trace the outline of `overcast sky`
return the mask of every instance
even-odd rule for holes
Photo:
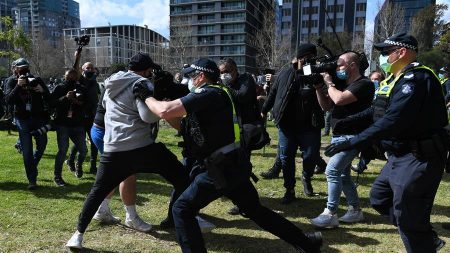
[[[169,37],[169,0],[83,0],[77,0],[80,5],[80,10],[81,26],[84,27],[117,25],[130,25],[135,24],[140,26],[147,25],[149,29],[156,31],[166,37]],[[384,0],[368,0],[366,31],[368,34],[372,34],[373,28],[373,20],[378,10],[378,6],[380,2],[384,2]],[[447,3],[450,7],[450,0],[437,0],[436,3]],[[446,11],[445,20],[450,21],[450,11]]]

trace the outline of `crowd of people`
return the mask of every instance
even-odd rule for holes
[[[109,209],[110,197],[117,185],[126,211],[125,225],[143,232],[151,231],[152,226],[140,218],[136,210],[136,173],[157,173],[173,186],[167,216],[161,223],[162,228],[174,227],[182,252],[207,252],[201,232],[211,231],[215,226],[199,216],[200,210],[222,195],[229,198],[235,205],[228,213],[241,214],[302,252],[320,252],[323,241],[321,232],[304,232],[285,218],[260,203],[258,193],[253,183],[257,178],[252,172],[251,153],[269,141],[262,128],[269,112],[278,130],[277,157],[273,166],[261,175],[265,179],[276,178],[282,172],[285,191],[281,203],[287,205],[296,200],[295,159],[299,148],[303,162],[301,179],[304,196],[314,196],[313,174],[326,172],[328,198],[323,212],[309,221],[317,228],[339,227],[339,222],[356,223],[365,220],[356,186],[351,177],[351,170],[363,173],[370,161],[378,158],[388,160],[371,188],[370,197],[372,207],[396,226],[407,252],[436,252],[445,245],[430,225],[430,215],[436,193],[448,161],[447,108],[450,104],[450,69],[445,65],[437,74],[431,69],[417,62],[418,42],[413,36],[401,32],[373,46],[380,52],[379,69],[365,76],[367,65],[363,54],[348,50],[337,57],[332,68],[318,73],[309,73],[308,66],[316,64],[317,48],[312,44],[300,44],[292,61],[276,73],[265,75],[268,86],[263,88],[264,94],[258,91],[257,78],[247,73],[239,73],[237,65],[231,58],[222,59],[219,63],[203,58],[185,66],[173,77],[165,72],[146,53],[138,53],[130,59],[127,70],[120,70],[105,80],[105,90],[100,92],[94,64],[90,62],[67,70],[63,83],[46,85],[41,78],[31,75],[28,60],[21,58],[13,62],[14,74],[4,82],[5,101],[11,111],[19,133],[19,139],[29,190],[37,190],[38,165],[47,145],[47,130],[56,130],[58,150],[54,167],[54,183],[64,188],[63,171],[64,161],[77,178],[83,177],[83,163],[87,154],[86,137],[90,140],[90,172],[97,175],[79,216],[77,229],[65,245],[70,248],[82,248],[83,236],[92,219],[110,223],[121,222]],[[157,141],[157,122],[164,118],[183,138],[182,162],[162,143]],[[321,137],[330,134],[332,142],[325,149],[327,164],[320,155]],[[341,193],[346,196],[347,212],[338,218]],[[67,159],[70,139],[74,144]],[[356,166],[352,166],[353,159],[360,156]],[[101,154],[97,168],[97,151]],[[34,152],[33,138],[37,144]]]

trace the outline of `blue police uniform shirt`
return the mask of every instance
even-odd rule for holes
[[[419,63],[415,62],[410,64],[403,69],[404,76],[397,81],[393,88],[389,97],[389,105],[384,116],[375,122],[368,128],[351,140],[351,144],[358,144],[364,141],[375,138],[384,140],[382,145],[392,148],[396,147],[395,142],[399,142],[411,140],[418,140],[428,138],[433,134],[440,132],[447,123],[447,117],[443,94],[441,85],[438,79],[430,71],[422,69],[417,69],[405,72],[420,65]]]
[[[187,113],[187,117],[196,116],[205,139],[205,152],[198,157],[197,158],[203,159],[214,151],[224,146],[234,142],[234,136],[233,113],[230,99],[227,94],[223,90],[205,85],[201,88],[197,88],[195,92],[189,94],[181,98],[181,101]]]

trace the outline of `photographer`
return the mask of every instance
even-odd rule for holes
[[[36,149],[33,154],[33,144],[31,132],[44,126],[48,123],[49,119],[48,106],[49,96],[49,92],[47,87],[41,79],[30,74],[29,65],[28,60],[21,58],[15,61],[14,74],[16,75],[9,78],[5,86],[5,101],[13,110],[13,116],[18,129],[26,173],[29,182],[28,189],[33,191],[37,186],[36,182],[38,173],[37,167],[47,145],[47,134],[33,136],[36,142]]]
[[[71,69],[65,72],[65,81],[62,83],[57,85],[51,95],[53,105],[55,106],[55,115],[54,122],[57,135],[58,151],[55,159],[54,178],[54,182],[59,186],[65,186],[65,183],[62,177],[62,169],[69,145],[69,138],[75,144],[76,148],[79,152],[75,166],[75,175],[79,178],[83,176],[82,165],[87,152],[85,131],[83,125],[84,121],[85,109],[86,89],[78,82],[78,71],[74,69]]]
[[[303,153],[303,166],[302,179],[304,194],[307,196],[313,196],[313,188],[311,182],[315,166],[318,162],[320,155],[319,151],[321,142],[321,137],[320,133],[321,129],[324,125],[324,117],[323,112],[318,102],[316,89],[312,86],[321,81],[320,77],[316,80],[310,76],[305,76],[303,72],[303,66],[316,56],[317,50],[315,46],[311,44],[301,44],[292,65],[281,70],[277,76],[271,89],[267,100],[263,106],[262,111],[263,117],[273,108],[274,123],[276,124],[279,130],[279,154],[283,171],[284,185],[286,191],[282,200],[282,204],[288,204],[295,200],[295,157],[298,146]]]
[[[332,116],[331,120],[333,132],[331,143],[334,143],[350,139],[355,135],[363,131],[371,123],[363,122],[357,123],[343,127],[337,127],[337,122],[344,119],[348,116],[364,110],[370,107],[374,96],[374,85],[370,80],[361,75],[360,66],[361,65],[360,56],[354,52],[350,52],[340,55],[337,61],[336,75],[335,79],[328,73],[323,73],[325,85],[329,86],[327,94],[323,92],[319,93],[319,101],[324,110],[332,110]],[[328,185],[328,199],[327,206],[322,214],[311,220],[312,224],[318,227],[337,227],[340,221],[350,223],[362,221],[363,217],[355,185],[352,181],[350,174],[350,167],[352,161],[359,152],[355,149],[350,150],[338,153],[331,157],[326,168],[326,173]],[[337,213],[342,190],[345,193],[346,199],[349,206],[346,214],[338,220]]]

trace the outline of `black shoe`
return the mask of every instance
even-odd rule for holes
[[[36,182],[30,182],[27,187],[28,190],[32,191],[37,189],[37,185]]]
[[[77,178],[82,178],[83,174],[82,166],[81,164],[77,164],[75,167],[75,174]]]
[[[233,207],[229,209],[227,213],[231,215],[238,215],[240,214],[239,207],[237,206],[233,206]]]
[[[175,227],[174,224],[174,223],[173,219],[167,218],[162,221],[161,220],[160,227],[162,229],[170,229]]]
[[[436,251],[438,251],[442,248],[443,248],[446,243],[446,242],[439,238],[436,232],[433,229],[433,234],[434,244]]]
[[[91,166],[89,172],[89,174],[93,174],[96,175],[97,173],[97,167],[95,166]]]
[[[316,165],[314,170],[314,174],[321,174],[325,172],[325,167],[327,166],[323,167],[318,167],[320,166]]]
[[[351,170],[360,174],[364,172],[367,168],[367,166],[361,167],[358,165],[351,165]]]
[[[278,178],[281,171],[281,169],[275,166],[274,166],[268,170],[268,171],[260,173],[261,177],[263,177],[265,179],[273,179]]]
[[[323,238],[321,232],[308,232],[310,233],[305,233],[305,235],[309,240],[310,238],[311,243],[313,246],[313,248],[311,252],[313,252],[317,253],[321,252],[320,249],[323,243]]]
[[[307,178],[303,176],[302,176],[301,180],[303,185],[303,190],[305,195],[311,197],[309,196],[313,196],[313,188],[311,182],[311,178]]]
[[[66,184],[64,180],[63,181],[62,177],[55,177],[54,180],[55,184],[60,187],[62,187],[66,186]]]
[[[281,204],[286,205],[291,203],[296,199],[295,196],[295,192],[292,188],[292,190],[286,190],[286,191],[282,199]]]
[[[18,153],[21,154],[22,154],[22,148],[20,143],[16,143],[14,146]]]
[[[75,166],[75,165],[74,161],[70,161],[70,159],[67,159],[65,162],[67,166],[68,166],[70,171],[73,173],[76,171]]]

